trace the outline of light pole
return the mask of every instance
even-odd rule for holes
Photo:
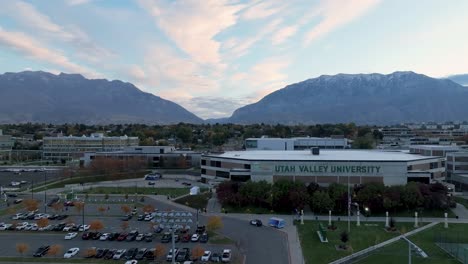
[[[47,213],[47,204],[46,206],[47,200],[47,188],[45,186],[46,186],[47,176],[46,170],[44,170],[44,209],[44,213]]]
[[[350,177],[348,174],[348,233],[350,233],[350,221],[351,207],[351,203],[350,186]]]

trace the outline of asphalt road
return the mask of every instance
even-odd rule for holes
[[[59,179],[62,176],[61,171],[55,171],[49,170],[45,172],[21,172],[17,173],[11,172],[0,172],[0,186],[7,188],[12,188],[10,185],[12,181],[20,182],[21,181],[27,181],[27,183],[21,187],[25,186],[29,188],[32,183],[37,184],[42,184],[45,180],[48,182]]]

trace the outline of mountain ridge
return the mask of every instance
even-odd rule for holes
[[[468,100],[468,88],[447,79],[437,79],[409,71],[400,71],[389,74],[349,74],[323,75],[290,85],[267,95],[258,102],[236,109],[227,122],[244,124],[257,123],[311,124],[324,123],[341,123],[354,122],[360,124],[391,124],[407,122],[441,121],[465,119],[468,114],[468,109],[465,105]]]
[[[17,73],[8,72],[0,75],[0,123],[44,122],[49,123],[76,123],[97,124],[120,123],[134,123],[163,124],[183,122],[190,123],[203,123],[202,119],[175,103],[152,94],[142,91],[132,84],[118,80],[96,79],[88,79],[79,74],[73,74],[61,73],[57,75],[42,71],[24,71]]]

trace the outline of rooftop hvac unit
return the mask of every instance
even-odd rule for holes
[[[315,147],[311,148],[311,151],[312,155],[319,155],[320,153],[320,149],[318,147]]]

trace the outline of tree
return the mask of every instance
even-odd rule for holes
[[[208,231],[214,232],[219,229],[223,227],[223,225],[222,218],[219,216],[210,216],[208,219],[207,226],[208,227],[206,227]]]
[[[16,245],[16,251],[21,254],[22,257],[24,253],[28,251],[29,248],[28,244],[24,243],[19,243],[17,244]]]
[[[62,251],[63,246],[58,244],[53,244],[55,245],[51,245],[49,251],[48,250],[47,254],[55,257],[61,253]]]
[[[105,207],[101,206],[97,208],[99,209],[98,210],[101,214],[102,216],[104,213],[105,211],[106,213],[107,209]]]
[[[90,229],[95,231],[96,232],[104,228],[104,225],[102,221],[98,220],[95,220],[91,221],[90,225]]]
[[[56,213],[57,213],[63,209],[64,205],[61,203],[53,203],[55,204],[51,204],[53,205],[51,206]]]
[[[84,257],[88,257],[95,256],[96,255],[96,251],[97,251],[95,247],[90,247],[92,248],[88,248],[83,251],[83,255]]]
[[[404,187],[402,195],[402,203],[406,205],[407,209],[414,209],[421,205],[423,202],[423,197],[418,187],[417,183],[409,183]]]
[[[340,240],[343,244],[343,248],[346,249],[347,247],[347,243],[349,240],[349,234],[345,231],[343,231],[340,235]]]
[[[74,205],[75,209],[79,214],[83,212],[82,211],[84,210],[85,203],[83,202],[75,202]]]
[[[42,218],[38,220],[36,221],[38,222],[36,222],[39,228],[41,228],[45,227],[49,224],[49,220],[46,218]]]
[[[149,204],[145,205],[144,205],[142,209],[144,213],[149,213],[154,212],[155,208],[155,207]]]
[[[124,213],[124,214],[128,214],[133,210],[127,205],[123,205],[122,204],[121,209]]]
[[[165,255],[166,251],[166,246],[165,246],[161,244],[157,244],[155,247],[155,249],[154,253],[155,259],[161,258],[161,257]]]
[[[200,246],[198,245],[192,248],[192,258],[193,260],[197,260],[202,256],[203,256],[204,253],[204,249]]]
[[[124,232],[125,231],[128,229],[129,225],[128,221],[123,221],[121,224],[121,228]]]
[[[311,202],[311,209],[315,212],[321,213],[324,212],[328,212],[328,211],[333,209],[333,202],[330,197],[328,193],[324,191],[317,191],[312,195]]]
[[[38,209],[39,203],[37,200],[31,199],[26,199],[23,201],[24,207],[25,205],[26,210],[30,211],[34,211]]]

